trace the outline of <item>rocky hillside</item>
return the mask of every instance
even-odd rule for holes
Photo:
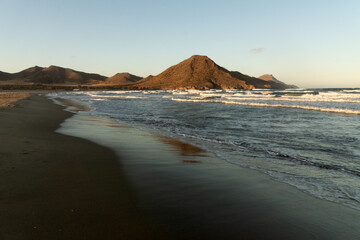
[[[0,71],[0,81],[2,81],[8,79],[11,75],[12,74],[8,73]]]
[[[293,88],[295,86],[290,86],[278,80],[271,75],[264,75],[258,78],[252,77],[236,71],[230,71],[218,65],[212,60],[206,56],[195,55],[167,69],[156,76],[150,76],[143,78],[127,73],[119,73],[109,78],[96,74],[82,72],[56,66],[51,66],[46,68],[35,66],[17,73],[12,74],[0,71],[0,85],[23,85],[40,84],[48,86],[75,86],[82,85],[88,88],[89,86],[100,87],[111,87],[111,89],[165,89],[163,90],[182,89],[252,89],[256,88],[279,89]]]
[[[173,66],[156,76],[150,76],[136,83],[135,86],[140,89],[242,89],[265,88],[275,88],[284,89],[288,87],[286,84],[281,84],[267,81],[257,78],[248,76],[236,71],[230,71],[216,64],[216,63],[206,56],[195,55]]]
[[[17,73],[4,75],[5,76],[0,75],[0,80],[5,81],[10,83],[13,82],[27,84],[27,83],[44,84],[93,84],[98,82],[102,82],[107,78],[98,74],[86,73],[73,70],[68,68],[64,68],[56,66],[52,66],[45,68],[35,66],[22,71]]]
[[[113,85],[125,85],[132,84],[144,78],[137,76],[136,76],[129,73],[117,73],[117,74],[111,77],[107,78],[104,82],[104,84]]]

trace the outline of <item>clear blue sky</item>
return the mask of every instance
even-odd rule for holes
[[[230,70],[236,70],[252,76],[259,76],[266,73],[273,74],[280,80],[303,87],[360,87],[360,0],[304,0],[300,1],[284,0],[255,0],[251,1],[231,0],[216,1],[208,0],[131,0],[127,1],[103,0],[0,0],[0,71],[16,72],[35,65],[44,66],[57,65],[87,72],[94,72],[109,76],[119,72],[129,72],[140,76],[155,75],[169,67],[195,54],[207,55],[220,65]]]

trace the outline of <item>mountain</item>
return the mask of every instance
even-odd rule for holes
[[[134,85],[139,89],[242,89],[265,88],[278,88],[283,89],[289,87],[285,84],[280,84],[273,82],[266,81],[234,71],[230,71],[218,65],[212,60],[206,56],[195,55],[173,66],[156,76],[150,76],[138,82]]]
[[[259,77],[258,78],[265,81],[270,82],[271,84],[275,86],[279,86],[286,85],[288,89],[289,88],[297,88],[297,86],[293,85],[287,85],[283,82],[274,77],[272,74],[265,74]]]
[[[243,80],[233,77],[229,71],[219,66],[209,58],[205,56],[195,55],[173,66],[156,76],[150,76],[140,81],[137,85],[140,89],[211,89],[215,88],[220,89],[228,89],[235,88],[246,89],[250,88]]]
[[[270,81],[278,83],[280,83],[284,84],[284,83],[275,78],[272,74],[265,74],[257,78],[264,80],[265,81]]]
[[[29,68],[17,73],[12,74],[11,79],[21,80],[25,80],[25,81],[31,78],[43,70],[44,68],[36,66]]]
[[[133,84],[133,83],[138,81],[144,78],[137,76],[136,76],[126,72],[127,73],[118,73],[111,77],[107,78],[104,82],[104,84],[115,85],[124,85]]]
[[[83,85],[87,90],[91,85],[95,88],[102,87],[109,87],[112,89],[165,89],[163,90],[182,89],[251,89],[258,88],[279,89],[294,88],[294,86],[290,86],[278,80],[273,75],[264,75],[258,78],[252,77],[236,71],[230,71],[218,65],[207,56],[195,55],[175,65],[170,67],[156,76],[150,76],[143,78],[127,73],[120,73],[108,78],[102,75],[82,72],[56,66],[51,66],[46,68],[35,66],[13,74],[0,71],[0,85],[17,86],[38,84],[54,86],[74,86]]]
[[[0,71],[0,81],[7,80],[11,75],[12,74]]]
[[[67,84],[71,85],[82,84],[93,84],[98,82],[102,82],[107,78],[98,74],[86,73],[73,70],[68,68],[64,68],[56,66],[52,66],[45,68],[35,66],[22,71],[17,73],[7,75],[2,80],[11,83],[24,84],[34,83],[39,84]]]
[[[283,83],[279,83],[266,81],[258,78],[248,76],[236,71],[231,71],[231,75],[234,77],[245,80],[247,85],[254,87],[252,88],[261,89],[285,89],[290,87]]]

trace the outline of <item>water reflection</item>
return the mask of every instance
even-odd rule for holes
[[[168,137],[162,136],[157,136],[158,139],[162,142],[173,147],[175,151],[177,151],[179,152],[181,156],[190,156],[203,157],[207,156],[207,154],[204,150],[189,144],[185,143],[179,141]],[[198,163],[201,161],[189,160],[185,160],[182,162],[191,163]]]

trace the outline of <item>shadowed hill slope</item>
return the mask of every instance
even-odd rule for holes
[[[122,85],[133,84],[133,83],[138,81],[144,78],[125,72],[127,73],[118,73],[111,77],[107,78],[104,82],[104,84],[115,85]]]
[[[8,79],[11,75],[12,74],[8,73],[0,71],[0,81],[3,81]]]
[[[73,70],[68,68],[64,68],[56,66],[51,66],[47,68],[43,68],[41,67],[35,66],[22,71],[17,73],[7,75],[1,80],[15,81],[18,83],[26,83],[49,84],[92,84],[98,81],[103,81],[107,78],[98,74],[86,73]]]

